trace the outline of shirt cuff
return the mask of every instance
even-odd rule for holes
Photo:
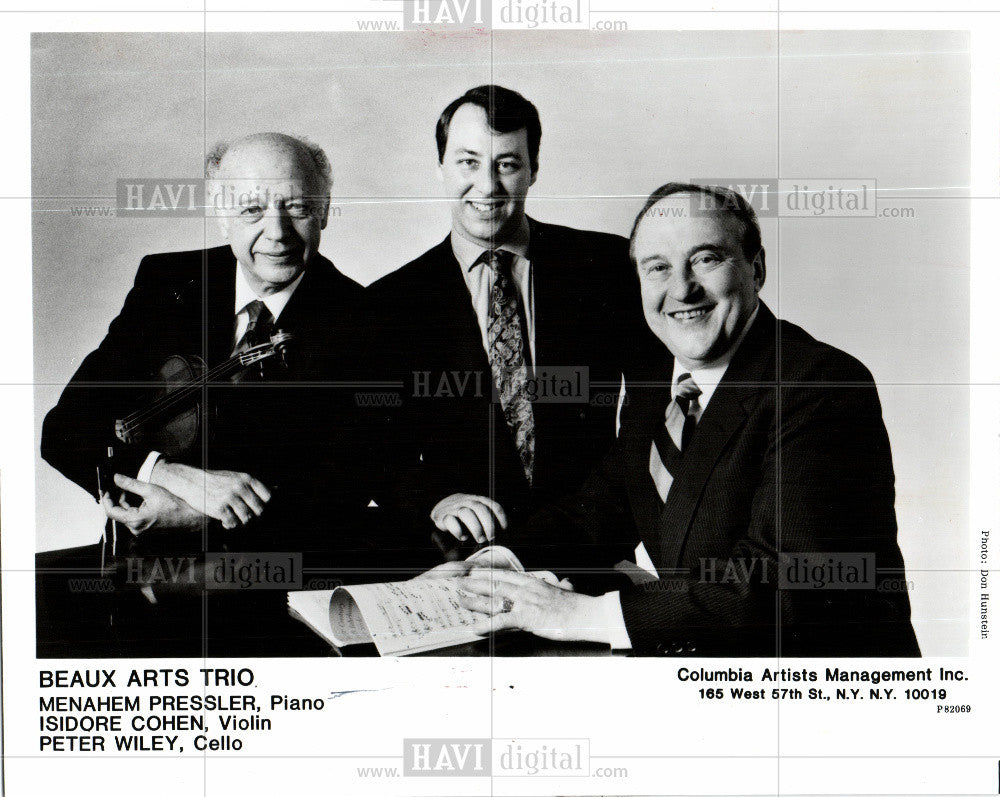
[[[605,593],[600,599],[605,626],[608,630],[608,642],[613,650],[628,650],[633,647],[625,625],[619,591]]]
[[[136,480],[149,483],[153,469],[162,455],[156,451],[151,451],[147,456],[136,476]]]

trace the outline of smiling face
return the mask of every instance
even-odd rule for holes
[[[489,127],[486,112],[477,105],[467,103],[456,110],[450,123],[445,151],[438,171],[445,193],[452,201],[452,230],[483,247],[493,247],[508,240],[523,224],[525,196],[538,175],[531,170],[526,128],[499,134]]]
[[[214,189],[220,226],[250,285],[259,296],[265,296],[283,289],[298,277],[318,251],[321,232],[326,226],[328,201],[323,195],[325,188],[322,181],[307,166],[307,158],[293,147],[267,139],[242,142],[225,153],[217,176],[218,186]]]
[[[638,270],[645,318],[651,330],[686,368],[694,369],[711,365],[729,352],[756,306],[758,293],[764,282],[765,274],[763,249],[752,261],[748,261],[742,249],[743,228],[740,222],[725,210],[708,210],[692,215],[691,193],[669,195],[650,208],[636,230],[633,251]]]

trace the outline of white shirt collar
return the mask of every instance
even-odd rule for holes
[[[734,355],[752,326],[757,316],[760,306],[759,299],[757,305],[745,325],[735,343],[724,356],[717,360],[709,366],[695,369],[690,369],[685,366],[675,357],[672,378],[671,396],[676,397],[676,388],[678,376],[689,373],[701,392],[697,402],[703,411],[707,406],[718,385],[721,381]]]
[[[265,297],[258,296],[247,281],[242,265],[237,263],[235,287],[235,296],[234,317],[243,311],[250,302],[260,299],[270,311],[273,318],[277,320],[304,276],[304,271],[291,283],[279,291]]]

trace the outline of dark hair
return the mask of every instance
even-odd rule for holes
[[[443,162],[451,120],[457,109],[466,104],[472,104],[481,108],[486,112],[489,126],[498,133],[514,132],[523,128],[527,130],[527,140],[531,172],[538,170],[538,156],[541,134],[541,127],[537,108],[528,100],[517,92],[498,85],[486,84],[471,89],[448,105],[441,114],[437,122],[435,133],[439,158],[439,162]]]
[[[745,259],[751,263],[762,250],[761,232],[755,211],[748,201],[739,193],[728,188],[671,182],[660,187],[651,194],[636,217],[630,235],[630,257],[635,265],[634,246],[636,232],[641,221],[649,212],[652,207],[668,196],[685,193],[706,195],[717,200],[719,210],[727,211],[742,225],[743,229],[741,245]]]

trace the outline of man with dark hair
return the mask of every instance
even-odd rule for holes
[[[643,330],[634,274],[628,265],[627,242],[618,236],[541,223],[525,215],[525,199],[538,174],[539,116],[533,104],[516,92],[495,84],[473,88],[447,106],[436,127],[440,179],[451,206],[451,234],[428,252],[372,285],[368,290],[380,340],[376,357],[388,379],[403,382],[403,406],[387,417],[386,478],[378,504],[402,514],[404,521],[483,542],[511,520],[524,517],[538,502],[575,488],[610,445],[615,433],[615,405],[627,353]],[[540,390],[554,380],[566,380],[577,395],[539,398]]]
[[[161,605],[186,586],[189,594],[206,585],[196,563],[207,552],[231,552],[237,565],[241,552],[332,553],[347,547],[345,532],[360,517],[370,498],[358,456],[362,452],[352,394],[331,383],[353,379],[359,358],[354,344],[362,329],[355,319],[364,291],[319,253],[320,236],[327,222],[331,182],[329,161],[318,147],[286,134],[261,132],[217,148],[208,156],[209,200],[228,245],[209,249],[151,255],[142,260],[132,289],[99,347],[85,358],[42,425],[41,455],[63,474],[99,499],[118,529],[116,550],[105,549],[104,562],[122,562],[122,575],[137,588],[119,595],[119,607],[142,586],[146,602]],[[165,422],[188,406],[175,402],[173,412],[150,412],[150,386],[158,381],[161,367],[175,356],[197,356],[207,368],[205,383],[193,392],[202,404],[201,435],[190,450],[166,449],[171,438],[143,419]],[[191,612],[142,612],[142,602],[132,606],[140,617],[136,640],[122,640],[121,652],[203,653],[200,600]],[[266,350],[279,331],[290,337],[274,355],[245,368],[219,370],[234,358]],[[166,632],[158,623],[179,617],[179,648],[156,647]],[[96,566],[101,557],[97,550],[77,552]],[[183,568],[169,577],[159,556],[170,557],[171,567]],[[356,337],[347,340],[338,331],[346,328]]]
[[[760,226],[755,212],[749,202],[740,193],[722,187],[697,185],[672,182],[660,187],[649,196],[634,221],[631,229],[629,241],[629,256],[634,266],[636,261],[635,252],[636,231],[644,218],[657,213],[652,209],[668,196],[679,194],[691,194],[695,195],[686,211],[703,213],[711,209],[727,210],[742,229],[742,239],[741,244],[744,257],[748,262],[752,262],[763,251]]]
[[[435,132],[439,163],[443,163],[452,119],[458,109],[468,104],[481,108],[486,114],[488,127],[499,133],[509,133],[524,129],[526,136],[526,147],[530,171],[537,174],[541,132],[541,125],[536,107],[519,93],[499,86],[483,85],[471,89],[448,105],[438,119]]]
[[[526,566],[550,570],[573,581],[616,564],[632,576],[596,598],[510,570],[473,569],[464,580],[468,608],[484,613],[479,632],[518,627],[550,638],[598,641],[644,653],[708,656],[919,656],[910,622],[907,593],[891,588],[903,581],[894,507],[894,477],[889,443],[872,375],[855,359],[775,317],[757,297],[765,278],[765,255],[755,214],[744,198],[726,189],[671,183],[653,193],[635,220],[630,241],[647,324],[663,345],[645,372],[627,382],[620,435],[611,453],[577,494],[541,511],[509,536],[509,544]],[[468,570],[467,563],[453,563],[438,572]]]

